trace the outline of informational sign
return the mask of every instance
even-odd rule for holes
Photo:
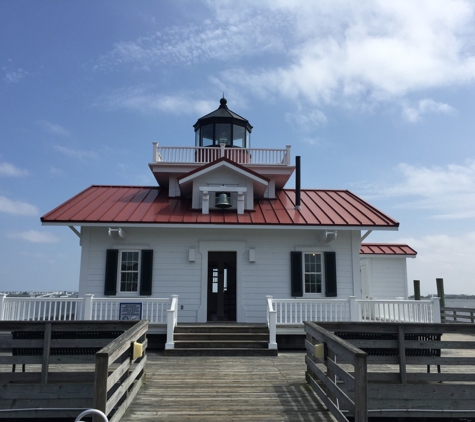
[[[120,303],[119,306],[120,306],[119,311],[119,319],[122,320],[141,320],[142,316],[142,303],[135,303],[137,302],[132,303],[128,302],[130,303]]]

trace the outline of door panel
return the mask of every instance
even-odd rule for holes
[[[207,296],[208,304],[207,321],[236,321],[236,252],[208,252],[208,294]]]

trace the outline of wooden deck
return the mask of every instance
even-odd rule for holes
[[[120,422],[158,421],[337,421],[324,407],[305,381],[305,352],[280,352],[278,357],[179,357],[165,356],[161,353],[149,351],[146,370],[147,380]]]

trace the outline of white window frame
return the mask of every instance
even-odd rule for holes
[[[124,249],[119,251],[118,263],[117,278],[117,296],[140,296],[141,265],[142,255],[141,250],[135,249]],[[138,253],[137,286],[137,291],[121,291],[121,276],[123,272],[121,271],[123,255],[125,253]]]
[[[316,298],[325,297],[325,286],[324,263],[324,251],[301,250],[302,256],[302,272],[303,294],[305,297],[309,297]],[[319,274],[317,273],[310,272],[308,273],[306,272],[305,263],[305,259],[306,255],[319,255],[320,257],[321,269],[320,273],[321,277],[321,292],[317,293],[306,292],[305,279],[306,274]]]

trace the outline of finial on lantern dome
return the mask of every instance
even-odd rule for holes
[[[227,101],[224,97],[224,93],[223,92],[223,96],[220,100],[220,108],[224,108],[225,106],[227,109]]]

